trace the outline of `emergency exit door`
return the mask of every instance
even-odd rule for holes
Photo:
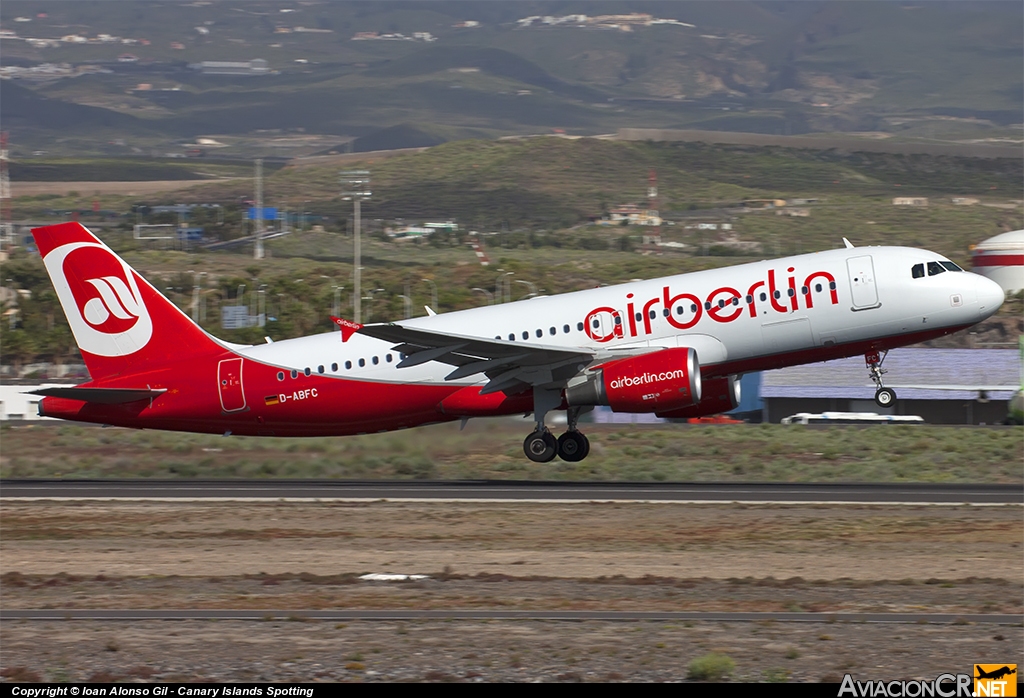
[[[221,404],[223,412],[232,412],[245,409],[246,405],[243,388],[242,378],[243,358],[221,360],[218,365],[218,385]]]

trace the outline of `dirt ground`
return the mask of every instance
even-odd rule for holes
[[[1024,613],[1024,528],[1021,507],[469,503],[423,502],[31,502],[6,500],[0,514],[0,604],[4,608],[470,609]],[[733,660],[732,678],[747,680],[839,681],[848,671],[858,678],[934,678],[937,673],[967,671],[973,662],[1024,663],[1024,628],[982,624],[713,623],[488,621],[308,622],[297,612],[295,621],[6,622],[0,632],[0,668],[7,677],[37,676],[44,679],[287,680],[685,680],[692,661],[711,652]],[[420,582],[387,583],[358,580],[366,572],[418,573],[431,576]]]

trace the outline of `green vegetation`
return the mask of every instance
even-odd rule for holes
[[[709,653],[691,661],[688,668],[688,678],[703,681],[721,681],[729,677],[735,669],[735,662],[729,656],[718,653]]]
[[[966,266],[970,245],[1002,231],[1023,227],[1020,207],[999,208],[1018,195],[1024,169],[1020,161],[723,146],[535,138],[516,141],[463,141],[376,162],[346,164],[372,168],[374,198],[364,205],[363,288],[375,291],[363,307],[374,322],[404,318],[402,295],[411,295],[414,315],[432,301],[426,278],[438,284],[438,311],[462,310],[488,301],[476,288],[491,290],[502,273],[536,285],[536,293],[551,294],[836,247],[844,235],[858,245],[902,244],[933,249]],[[167,250],[132,238],[133,206],[186,202],[222,204],[220,209],[195,209],[188,224],[203,226],[211,237],[228,240],[248,234],[240,201],[252,196],[250,179],[216,182],[169,194],[145,197],[43,194],[14,200],[15,216],[38,220],[53,210],[84,210],[81,218],[88,226],[94,198],[102,209],[126,212],[117,227],[95,228],[98,234],[173,301],[192,315],[195,282],[201,285],[204,328],[232,342],[255,342],[267,335],[277,340],[333,329],[329,317],[337,296],[341,315],[352,314],[350,204],[338,196],[338,166],[267,168],[265,202],[290,211],[304,210],[324,219],[325,232],[305,231],[267,242],[268,260],[252,261],[250,244],[219,252]],[[4,336],[2,359],[7,364],[74,357],[76,350],[39,258],[19,249],[4,266],[4,278],[32,295],[19,300],[18,325]],[[684,251],[655,255],[636,254],[645,229],[588,225],[585,221],[621,203],[642,202],[650,168],[657,171],[662,214],[676,224],[663,226],[663,239],[689,246]],[[119,177],[121,165],[140,168],[132,175],[206,172],[204,162],[74,160],[67,165]],[[219,329],[220,307],[240,302],[256,307],[252,292],[263,286],[268,327],[226,332]],[[383,234],[383,224],[396,220],[455,219],[461,227],[457,235],[436,234],[427,240],[394,241]],[[744,199],[812,198],[807,217],[793,218],[743,207]],[[735,235],[760,247],[746,252],[724,244],[723,235],[686,227],[703,219],[731,223]],[[928,208],[892,206],[892,197],[903,194],[931,196]],[[481,267],[466,242],[475,229],[493,264]],[[982,202],[972,207],[952,205],[951,196],[973,196]],[[175,213],[144,217],[150,223],[175,223]],[[209,173],[240,173],[238,165],[220,164]],[[514,299],[526,295],[528,287],[512,284]]]
[[[593,447],[586,462],[539,464],[524,459],[519,445],[527,424],[515,419],[472,420],[463,432],[456,423],[377,435],[306,439],[234,437],[51,424],[2,428],[4,454],[0,462],[0,477],[145,478],[350,478],[652,481],[983,482],[1020,486],[1021,444],[1019,430],[920,426],[838,427],[824,429],[774,425],[747,425],[731,427],[679,425],[584,425]]]

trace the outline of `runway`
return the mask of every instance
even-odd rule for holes
[[[287,610],[185,609],[179,610],[157,609],[35,609],[13,610],[0,610],[0,621],[27,620],[93,620],[116,621],[168,620],[339,621],[492,620],[599,621],[672,621],[737,622],[886,623],[980,624],[1021,625],[1021,616],[1008,614],[890,613],[737,612],[609,611],[420,610],[416,609],[386,610]]]
[[[575,501],[609,501],[692,504],[737,503],[745,504],[926,505],[960,505],[991,506],[1024,504],[1024,488],[1020,485],[907,483],[855,484],[753,483],[710,482],[688,483],[480,481],[251,480],[1,480],[0,497],[23,499],[138,499],[249,500],[272,499],[296,500],[485,501],[534,501],[538,503],[571,503]]]
[[[0,499],[76,499],[242,501],[276,500],[291,501],[386,501],[539,502],[559,503],[600,502],[793,504],[802,503],[861,505],[952,505],[999,506],[1024,504],[1024,489],[1019,485],[906,483],[826,484],[785,483],[658,483],[497,481],[356,481],[320,480],[90,480],[0,480]]]

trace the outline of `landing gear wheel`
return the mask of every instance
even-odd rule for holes
[[[558,456],[563,460],[569,462],[577,462],[583,460],[589,452],[589,441],[586,436],[577,431],[567,431],[558,438],[557,445]]]
[[[546,431],[540,432],[535,431],[526,437],[523,444],[524,452],[528,459],[535,462],[543,463],[549,462],[555,458],[558,448],[558,443],[555,438],[551,433]]]
[[[889,407],[896,401],[896,395],[895,391],[889,388],[879,388],[875,394],[875,402],[881,407]]]

